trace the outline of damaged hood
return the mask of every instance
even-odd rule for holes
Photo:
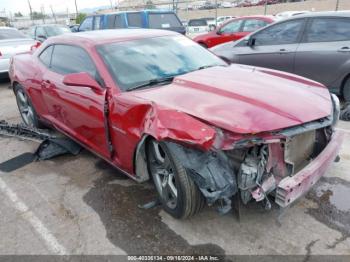
[[[295,75],[273,70],[262,68],[239,65],[232,65],[227,67],[214,67],[200,70],[176,77],[172,84],[133,92],[135,96],[157,104],[158,106],[182,112],[215,126],[236,133],[256,133],[282,129],[298,125],[325,117],[331,114],[332,104],[329,92],[324,86],[316,82]]]

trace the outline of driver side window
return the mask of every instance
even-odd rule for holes
[[[225,25],[220,29],[220,33],[232,33],[239,32],[241,27],[242,21],[243,20],[239,20],[237,21],[233,21]]]
[[[297,19],[299,20],[294,20],[274,25],[265,29],[252,36],[255,40],[255,46],[277,45],[286,44],[290,44],[297,43],[300,32],[303,27],[305,19]]]
[[[51,61],[51,70],[59,74],[64,75],[74,73],[85,72],[90,74],[94,79],[97,73],[97,72],[93,62],[87,52],[81,47],[61,44],[57,44],[54,48]]]

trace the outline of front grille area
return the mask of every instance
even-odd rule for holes
[[[294,136],[288,139],[285,144],[284,154],[285,162],[290,165],[291,170],[291,174],[294,174],[299,171],[308,164],[311,159],[313,153],[316,140],[316,130],[313,130]]]

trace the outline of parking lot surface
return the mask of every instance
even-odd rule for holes
[[[63,156],[48,161],[36,162],[10,173],[0,173],[0,255],[9,254],[91,254],[99,255],[126,254],[210,254],[214,255],[249,254],[295,254],[307,256],[318,254],[350,254],[350,175],[350,122],[340,122],[338,128],[346,132],[346,137],[340,154],[341,162],[333,164],[326,176],[320,180],[310,193],[283,213],[279,220],[277,207],[270,211],[266,211],[259,205],[252,203],[242,210],[241,222],[237,221],[236,217],[232,212],[221,217],[212,206],[204,209],[198,216],[188,220],[177,220],[169,216],[158,207],[146,210],[140,209],[138,205],[147,203],[155,198],[155,191],[150,183],[139,184],[127,178],[98,158],[86,151],[77,156]],[[26,152],[33,152],[39,145],[35,142],[0,136],[0,163]],[[0,85],[0,120],[4,119],[12,123],[21,122],[12,91],[6,87],[10,84],[4,80]]]

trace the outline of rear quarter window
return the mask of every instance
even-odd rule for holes
[[[39,56],[39,60],[47,67],[50,67],[52,54],[53,48],[53,46],[51,46],[47,47]]]
[[[307,42],[324,42],[345,41],[350,41],[350,18],[313,18],[308,28],[305,37]]]
[[[174,13],[150,13],[148,17],[149,19],[149,27],[151,28],[160,29],[164,29],[172,27],[180,27],[182,26],[179,20]]]

